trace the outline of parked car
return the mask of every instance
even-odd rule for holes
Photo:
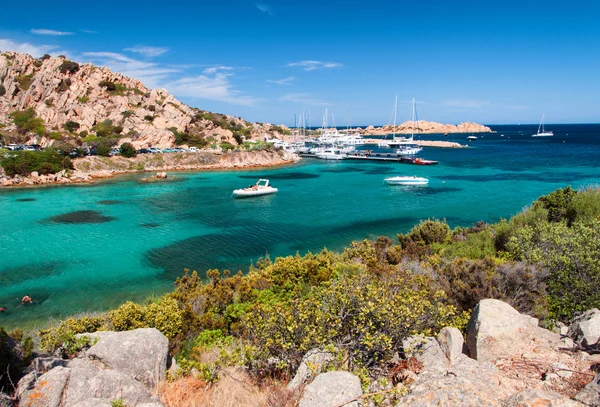
[[[163,152],[159,149],[154,147],[152,147],[148,149],[149,152],[153,154],[155,153],[159,153]]]
[[[144,154],[151,153],[150,149],[144,148],[143,148],[136,150],[136,153],[139,154]]]
[[[200,150],[196,147],[190,147],[189,150],[189,152],[199,152]]]

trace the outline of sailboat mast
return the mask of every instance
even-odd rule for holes
[[[393,135],[392,140],[395,140],[395,136],[397,115],[397,106],[398,96],[396,93],[394,106],[393,125]]]

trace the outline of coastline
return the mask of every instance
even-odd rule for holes
[[[0,188],[19,187],[33,187],[57,185],[82,184],[92,183],[98,180],[111,178],[120,174],[150,172],[180,171],[223,170],[241,168],[256,168],[282,166],[296,163],[302,158],[283,150],[275,151],[206,152],[192,153],[171,153],[138,155],[132,158],[126,158],[119,156],[108,157],[92,156],[80,158],[73,160],[74,170],[64,170],[55,174],[41,175],[34,172],[27,177],[18,175],[11,177],[4,175],[0,175]]]

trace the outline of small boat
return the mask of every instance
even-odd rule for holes
[[[257,183],[247,188],[237,189],[233,191],[233,197],[238,198],[251,197],[264,195],[271,194],[278,192],[278,189],[269,185],[269,180],[265,179],[260,179]]]
[[[384,180],[387,184],[392,185],[426,185],[430,181],[426,178],[414,176],[397,176],[395,177],[385,178]]]
[[[395,150],[396,155],[415,155],[422,151],[424,149],[421,147],[419,147],[415,145],[405,145]]]
[[[539,127],[538,126],[538,131],[537,133],[532,135],[532,137],[544,137],[553,136],[553,132],[551,131],[545,131],[544,128],[544,115],[542,115],[541,121]]]
[[[341,160],[345,158],[346,158],[346,154],[341,151],[340,149],[333,148],[329,148],[322,151],[316,153],[316,157],[320,159],[331,160]]]
[[[427,160],[420,158],[415,158],[412,162],[413,164],[420,165],[433,165],[438,164],[438,161],[431,160]]]
[[[477,136],[471,135],[472,136],[468,136],[467,139],[468,140],[473,141],[477,140]]]

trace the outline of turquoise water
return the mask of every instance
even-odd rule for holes
[[[350,161],[330,162],[308,159],[290,167],[244,171],[202,172],[181,172],[170,182],[148,184],[140,182],[143,174],[128,175],[93,185],[0,190],[0,306],[7,305],[8,312],[0,314],[0,326],[27,326],[80,312],[106,310],[129,300],[139,300],[171,290],[174,279],[187,267],[203,272],[210,268],[242,270],[265,254],[276,256],[317,251],[326,246],[337,251],[355,240],[405,232],[422,218],[445,218],[453,226],[469,226],[481,220],[491,222],[513,215],[540,196],[565,185],[580,186],[600,183],[600,125],[554,125],[555,137],[548,139],[531,139],[538,126],[496,126],[497,134],[484,134],[467,149],[425,149],[421,157],[441,161],[437,166],[414,166],[406,164]],[[231,190],[256,182],[257,178],[268,178],[280,191],[276,195],[240,200],[231,199]],[[408,187],[383,185],[383,178],[396,175],[413,175],[430,177],[430,185]],[[466,135],[444,137],[437,135],[424,138],[466,142]],[[19,299],[29,293],[37,303],[27,306],[20,305]]]

